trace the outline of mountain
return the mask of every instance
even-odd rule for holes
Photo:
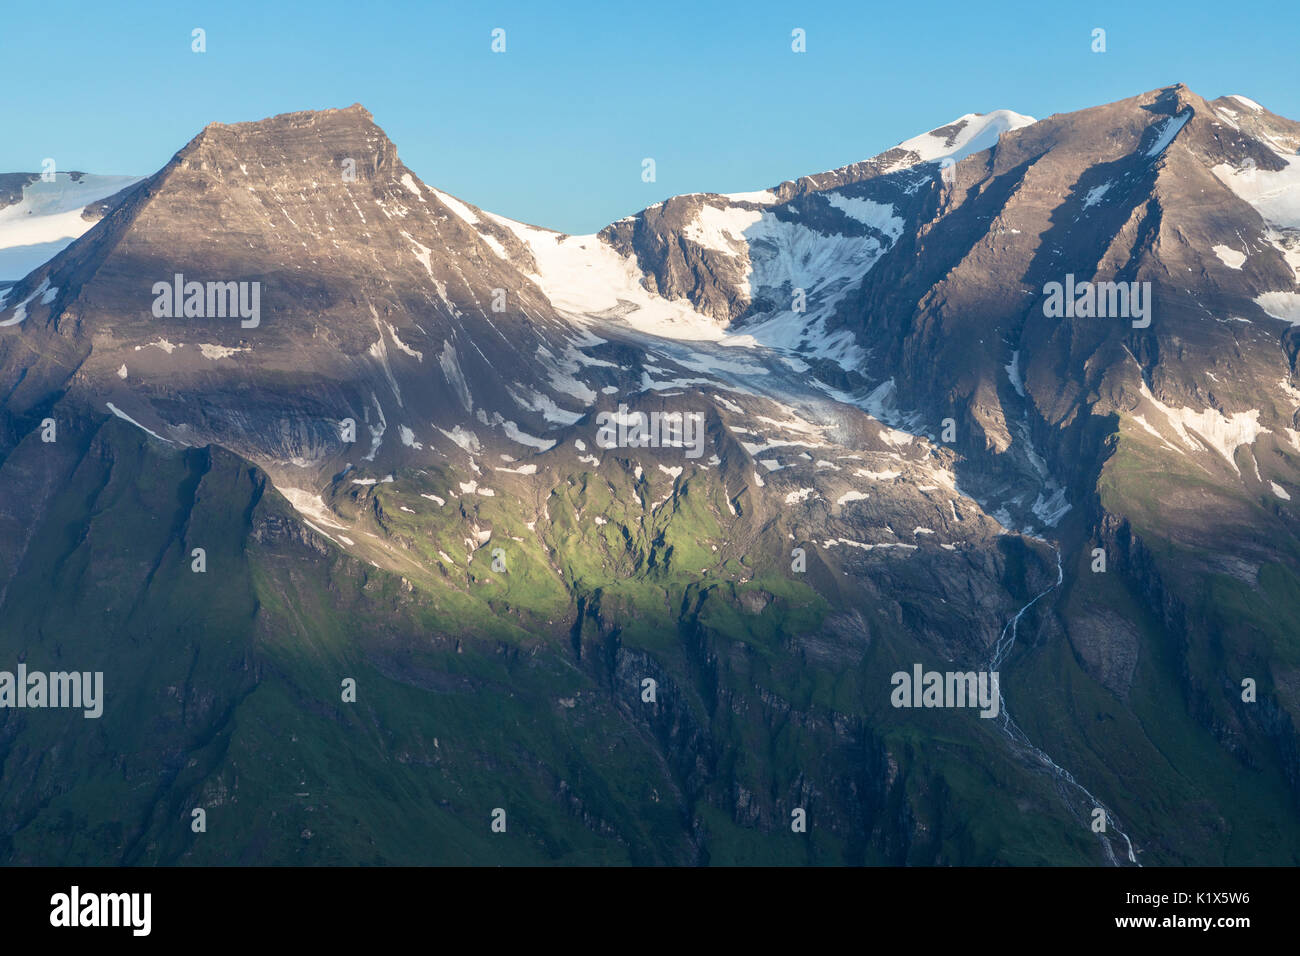
[[[0,661],[104,673],[104,715],[0,708],[0,852],[8,863],[1296,863],[1300,790],[1297,536],[1290,495],[1300,488],[1300,391],[1293,382],[1300,284],[1299,126],[1240,96],[1208,101],[1177,85],[1102,107],[1036,120],[1007,111],[968,115],[862,162],[751,193],[678,195],[587,236],[570,236],[489,213],[422,182],[361,106],[206,128],[155,175],[103,198],[94,227],[0,293]],[[894,678],[922,670],[999,673],[1001,694],[984,708],[898,707]]]

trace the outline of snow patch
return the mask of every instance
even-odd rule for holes
[[[1156,139],[1148,149],[1145,155],[1149,158],[1159,156],[1172,142],[1191,117],[1193,111],[1189,108],[1174,116],[1168,117],[1153,126],[1157,133]]]
[[[472,226],[477,226],[480,221],[477,215],[467,206],[457,199],[432,187],[428,187],[441,203],[453,212],[456,216]]]
[[[481,451],[481,444],[475,433],[456,424],[450,432],[439,427],[440,432],[467,453],[474,454]]]
[[[503,430],[509,439],[517,443],[544,451],[548,451],[557,444],[557,440],[539,438],[523,432],[513,421],[505,420],[501,424]]]
[[[203,357],[207,359],[214,360],[229,358],[237,353],[251,351],[251,349],[246,347],[227,347],[216,344],[203,343],[198,346]]]
[[[424,201],[423,196],[414,179],[409,173],[404,173],[400,179],[402,185],[422,201]]]
[[[183,344],[174,344],[161,337],[158,341],[141,345],[135,346],[133,350],[138,351],[147,348],[157,348],[170,355],[175,349],[183,347]]]
[[[1254,300],[1261,309],[1272,317],[1288,322],[1293,325],[1300,325],[1300,294],[1292,292],[1269,292],[1257,296]]]
[[[1168,406],[1156,399],[1143,380],[1141,387],[1141,396],[1163,415],[1170,429],[1190,451],[1199,451],[1206,445],[1222,456],[1235,471],[1241,473],[1234,460],[1235,449],[1244,444],[1253,444],[1261,433],[1270,431],[1259,424],[1259,410],[1253,409],[1228,416],[1211,407],[1200,411],[1189,408]],[[1158,434],[1144,419],[1138,423],[1148,430]]]
[[[1026,394],[1019,363],[1020,359],[1020,350],[1015,350],[1012,354],[1012,358],[1011,363],[1004,367],[1008,374],[1009,380],[1015,390],[1020,397],[1024,398]]]
[[[836,192],[823,193],[829,204],[859,222],[876,229],[895,241],[903,234],[904,220],[896,215],[894,206],[886,203],[880,203],[867,199],[844,196]]]
[[[1113,180],[1105,183],[1091,188],[1085,197],[1082,207],[1085,210],[1100,202],[1113,184]]]
[[[0,327],[6,327],[18,325],[26,319],[28,304],[39,295],[45,295],[49,290],[49,280],[48,275],[35,290],[25,299],[14,306],[14,315],[10,319],[0,322]],[[45,303],[47,300],[43,298],[41,302]],[[57,292],[57,288],[52,291]]]
[[[421,352],[412,348],[402,341],[398,335],[396,328],[391,323],[384,323],[394,343],[403,353],[415,358],[421,362],[423,357]]]
[[[119,409],[113,403],[109,402],[105,405],[111,413],[117,417],[135,426],[158,440],[168,443],[174,443],[172,439],[167,439],[141,424],[137,421]]]
[[[1229,268],[1236,270],[1240,270],[1247,257],[1245,254],[1225,245],[1215,245],[1213,250],[1217,257]]]
[[[1025,127],[1036,122],[1035,118],[1006,110],[998,110],[985,114],[966,114],[940,128],[960,127],[956,133],[939,135],[937,130],[927,132],[899,144],[897,148],[916,154],[921,162],[932,162],[947,158],[959,161],[967,156],[993,147],[1003,133]],[[903,162],[894,168],[902,168],[912,164]]]
[[[298,512],[324,525],[337,529],[346,529],[344,525],[338,523],[337,518],[328,508],[319,494],[304,489],[277,486],[277,490],[281,493]]]
[[[461,370],[456,349],[449,341],[444,340],[442,353],[438,357],[439,363],[447,382],[463,409],[467,412],[473,412],[473,401],[466,378]]]
[[[410,447],[419,450],[423,449],[423,444],[415,440],[414,431],[405,425],[399,425],[399,436],[402,444],[406,447]]]

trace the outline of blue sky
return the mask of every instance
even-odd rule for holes
[[[143,174],[153,172],[210,121],[237,122],[300,109],[365,104],[421,179],[494,212],[571,232],[589,232],[673,193],[750,190],[859,160],[964,113],[1006,108],[1040,117],[1119,99],[1180,80],[1205,97],[1242,93],[1280,114],[1300,120],[1295,41],[1300,32],[1300,2],[1119,2],[739,2],[476,3],[230,0],[214,3],[11,3],[0,17],[0,76],[8,103],[0,138],[0,171],[35,171],[44,157],[54,157],[60,169]],[[207,53],[190,52],[192,28],[207,30]],[[1107,30],[1107,53],[1091,53],[1091,30]],[[806,30],[807,53],[791,53],[791,29]],[[506,29],[506,54],[491,53],[491,30]],[[657,182],[641,182],[643,157],[656,159]]]

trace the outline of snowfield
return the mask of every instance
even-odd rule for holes
[[[82,218],[82,213],[88,205],[110,196],[139,181],[141,177],[78,174],[76,181],[71,173],[56,173],[54,182],[38,180],[24,187],[21,202],[0,209],[0,280],[18,280],[51,259],[95,224]]]

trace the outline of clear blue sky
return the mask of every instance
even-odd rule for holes
[[[35,171],[48,155],[62,168],[105,173],[152,173],[210,121],[239,122],[288,111],[363,103],[395,142],[404,161],[426,181],[491,211],[570,232],[588,232],[674,193],[754,189],[858,160],[964,113],[1007,108],[1039,117],[1119,99],[1181,80],[1206,97],[1239,92],[1288,117],[1300,119],[1296,41],[1300,33],[1300,2],[1198,0],[1101,2],[780,2],[632,2],[478,3],[234,0],[158,3],[9,2],[0,18],[0,77],[7,107],[0,128],[0,171]],[[790,34],[798,26],[807,33],[807,53],[792,54]],[[1092,28],[1107,29],[1107,53],[1090,52]],[[207,53],[190,52],[192,28],[207,30]],[[490,31],[506,29],[507,53],[490,52]],[[658,182],[641,182],[641,159],[657,160]]]

